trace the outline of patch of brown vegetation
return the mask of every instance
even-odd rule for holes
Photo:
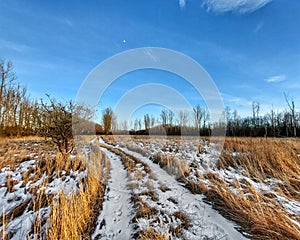
[[[54,153],[53,149],[54,145],[49,141],[45,141],[44,139],[36,137],[27,137],[25,138],[0,138],[0,169],[6,167],[10,167],[13,171],[15,166],[22,162],[34,159],[38,157],[38,153],[48,151]]]
[[[298,141],[292,140],[252,138],[227,138],[224,146],[224,150],[217,164],[218,168],[227,168],[231,167],[239,170],[243,169],[243,175],[252,179],[253,181],[265,183],[267,178],[279,179],[284,183],[277,183],[276,192],[282,196],[288,199],[300,200],[299,195],[300,165],[297,157],[300,151],[300,145]],[[244,230],[251,234],[253,239],[300,239],[300,228],[291,219],[291,215],[274,199],[274,194],[257,191],[249,182],[244,179],[240,181],[235,180],[232,184],[236,189],[239,189],[238,194],[233,193],[227,184],[222,180],[212,176],[205,176],[211,181],[212,187],[206,193],[207,199],[220,211],[226,216],[234,220],[240,224]]]
[[[2,214],[0,222],[0,226],[2,226],[4,222],[5,223],[9,222],[12,219],[21,216],[25,210],[28,206],[29,202],[30,204],[30,199],[27,199],[27,200],[19,204],[9,212],[5,214]]]
[[[165,235],[165,234],[158,233],[157,231],[152,228],[148,228],[146,229],[141,231],[136,234],[135,234],[134,238],[136,239],[147,240],[165,240],[167,239]]]
[[[150,219],[158,213],[158,210],[156,208],[150,207],[147,203],[143,202],[140,202],[140,204],[139,208],[137,212],[133,218],[132,220],[134,223],[138,222],[138,220],[139,218]]]
[[[2,214],[1,223],[3,230],[1,233],[3,239],[10,239],[14,233],[4,231],[8,223],[15,218],[22,215],[26,211],[38,211],[43,208],[50,206],[52,209],[49,219],[39,214],[34,221],[30,234],[34,234],[35,238],[40,239],[88,239],[95,227],[97,217],[101,208],[108,176],[110,170],[109,165],[109,161],[105,155],[101,152],[98,145],[90,146],[85,141],[85,144],[90,147],[89,161],[79,152],[75,156],[64,156],[55,153],[55,147],[52,143],[40,138],[27,139],[0,139],[0,167],[7,167],[8,170],[13,171],[17,169],[22,162],[34,159],[36,164],[28,168],[28,171],[21,173],[22,177],[22,188],[39,180],[45,175],[44,181],[36,187],[29,187],[28,191],[33,197],[21,203],[9,212]],[[83,171],[88,169],[87,177],[82,183],[78,183],[79,192],[66,195],[62,190],[59,195],[45,194],[45,186],[54,179],[62,176],[62,174],[68,175],[73,171]],[[13,192],[15,186],[18,182],[8,175],[6,183],[9,192]],[[45,226],[46,222],[49,227],[46,232]]]
[[[299,221],[300,217],[288,213],[276,199],[274,194],[270,192],[260,191],[256,190],[246,179],[236,179],[231,182],[227,182],[217,174],[212,172],[208,172],[198,175],[197,181],[192,180],[188,177],[191,172],[195,173],[197,167],[192,164],[186,167],[178,163],[175,157],[162,153],[158,153],[151,157],[153,161],[158,164],[169,172],[177,176],[179,181],[182,181],[188,189],[195,193],[204,193],[208,202],[221,212],[224,216],[237,222],[245,232],[249,233],[252,239],[300,239],[300,229],[298,225],[294,223],[294,220]],[[224,145],[224,149],[217,163],[217,169],[226,169],[233,168],[241,172],[245,176],[258,183],[268,184],[267,179],[275,179],[280,181],[272,184],[273,189],[278,194],[288,200],[300,201],[300,143],[298,139],[232,138],[227,138]],[[204,146],[200,144],[196,150],[198,154],[205,153]],[[208,141],[214,143],[222,142],[222,140],[216,137]],[[136,142],[143,141],[143,137],[137,136]],[[210,186],[207,185],[204,180],[210,181]],[[180,233],[178,229],[173,232]],[[170,152],[169,148],[164,151]],[[182,158],[180,162],[185,162]]]
[[[167,172],[175,175],[179,178],[188,176],[190,172],[190,169],[186,161],[183,161],[181,160],[176,157],[167,155],[168,154],[163,154],[159,152],[152,156],[152,161],[160,165],[160,167],[165,168]]]
[[[89,168],[89,173],[85,185],[81,187],[80,192],[76,194],[72,193],[69,197],[62,192],[59,195],[59,201],[53,201],[53,207],[50,218],[49,217],[50,226],[47,232],[47,239],[84,239],[88,239],[94,230],[97,217],[101,208],[104,197],[105,188],[109,172],[109,161],[106,156],[101,152],[99,148],[95,147],[93,155],[90,155]],[[97,163],[97,167],[92,164]],[[99,169],[99,161],[101,165]]]
[[[148,191],[144,191],[139,194],[140,196],[144,195],[142,196],[147,196],[151,198],[151,200],[155,202],[158,201],[158,198],[155,192],[156,191],[150,190]]]
[[[171,189],[165,185],[161,185],[160,188],[161,191],[164,192],[168,191]]]
[[[8,175],[6,179],[6,185],[8,194],[9,193],[11,193],[15,191],[14,186],[18,184],[18,181],[14,179],[13,179],[11,175]]]

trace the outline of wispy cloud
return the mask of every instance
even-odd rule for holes
[[[247,60],[245,56],[239,52],[236,51],[231,48],[225,48],[224,46],[217,44],[214,42],[204,41],[200,41],[196,40],[191,43],[196,44],[197,48],[201,50],[201,57],[203,57],[207,60],[204,61],[208,61],[207,56],[209,56],[214,59],[219,59],[217,60],[223,63],[224,63],[228,66],[231,66],[235,68],[233,69],[237,69],[237,67],[242,67],[243,65],[246,61]]]
[[[242,107],[247,107],[251,106],[252,101],[248,99],[236,96],[229,94],[222,92],[224,93],[221,93],[222,96],[225,103],[230,103],[228,104]]]
[[[30,47],[30,46],[23,44],[7,40],[5,39],[1,39],[0,37],[0,49],[8,49],[13,50],[19,52],[25,52],[33,48]]]
[[[60,23],[65,25],[69,27],[73,27],[73,22],[70,20],[66,18],[56,18],[56,20]]]
[[[282,74],[281,75],[277,75],[269,77],[266,79],[264,80],[269,83],[281,82],[286,80],[286,75]]]
[[[247,13],[249,12],[253,12],[261,8],[267,4],[268,3],[272,1],[273,0],[203,0],[203,4],[202,6],[206,7],[207,11],[211,11],[220,13],[227,12],[237,12],[241,14]]]
[[[263,20],[262,22],[261,20],[256,26],[253,31],[254,33],[258,33],[262,28],[264,24]]]
[[[186,4],[186,0],[179,0],[179,4],[180,8],[184,8]]]

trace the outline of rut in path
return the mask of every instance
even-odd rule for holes
[[[179,211],[188,216],[189,220],[189,226],[181,232],[186,239],[246,239],[242,234],[235,229],[236,226],[231,222],[226,219],[216,211],[209,205],[203,202],[203,196],[198,194],[193,194],[179,183],[176,179],[150,160],[142,155],[124,148],[117,148],[126,154],[127,156],[135,158],[150,167],[151,171],[155,176],[157,180],[152,182],[153,187],[157,200],[153,201],[143,198],[146,202],[148,201],[149,205],[158,209],[158,212],[165,215],[162,217],[158,216],[156,220],[161,221],[169,217],[170,221],[165,221],[167,226],[159,230],[161,231],[164,229],[171,229],[174,223],[174,213]],[[99,142],[106,146],[116,149],[116,147],[106,144],[101,138]],[[162,185],[167,186],[168,191],[161,191],[160,189]],[[145,220],[145,225],[149,225],[149,221]],[[167,236],[172,233],[165,230]],[[175,236],[176,237],[171,239],[180,239]],[[144,228],[141,224],[139,227]]]
[[[109,178],[102,211],[99,217],[98,217],[96,230],[92,236],[92,239],[130,239],[131,232],[131,228],[129,224],[131,219],[130,216],[131,208],[130,199],[131,195],[127,188],[128,180],[127,176],[127,172],[121,162],[120,157],[104,148],[100,149],[106,154],[110,161],[111,169],[110,178]]]

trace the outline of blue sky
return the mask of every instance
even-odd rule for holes
[[[46,92],[59,99],[74,99],[81,84],[92,69],[107,58],[122,51],[142,47],[160,47],[173,49],[189,56],[203,66],[213,79],[223,97],[224,103],[232,109],[237,109],[240,115],[251,115],[251,101],[260,102],[262,111],[266,112],[273,105],[276,110],[286,108],[283,94],[286,93],[295,100],[296,107],[300,106],[299,92],[300,88],[300,1],[296,0],[155,0],[148,1],[140,0],[126,1],[122,0],[98,1],[10,1],[0,0],[0,59],[12,60],[19,82],[27,88],[33,98],[42,98]],[[100,102],[105,106],[114,105],[126,91],[140,84],[152,82],[165,84],[181,92],[192,105],[202,101],[190,87],[176,76],[158,71],[141,70],[126,75],[117,80],[105,94]]]

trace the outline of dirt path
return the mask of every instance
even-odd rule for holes
[[[103,203],[103,209],[99,217],[98,217],[96,230],[92,236],[92,239],[130,239],[131,231],[131,227],[129,224],[131,219],[130,217],[131,205],[129,201],[131,196],[127,188],[128,179],[127,176],[127,172],[121,162],[120,157],[111,152],[104,148],[100,148],[107,156],[110,160],[111,166],[111,171],[110,178],[108,182],[107,189],[105,196],[105,200]]]
[[[231,222],[226,219],[216,211],[209,205],[203,202],[203,196],[198,194],[193,194],[179,183],[176,179],[165,171],[158,165],[153,163],[152,161],[138,153],[131,151],[126,148],[118,148],[126,153],[138,159],[148,165],[157,178],[157,184],[168,186],[168,191],[164,192],[156,190],[159,200],[158,202],[159,208],[162,212],[169,212],[173,208],[178,208],[188,216],[190,220],[190,227],[184,234],[187,239],[235,239],[233,240],[242,239],[246,239],[242,234],[235,229],[236,226]],[[100,143],[107,144],[100,138]]]

